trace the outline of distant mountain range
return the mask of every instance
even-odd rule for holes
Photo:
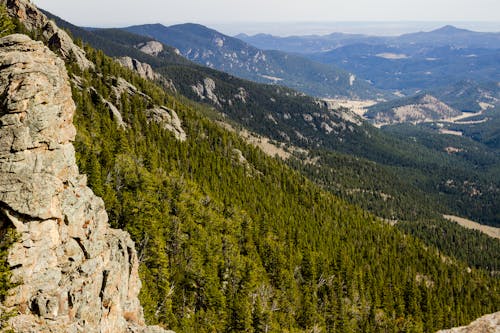
[[[375,87],[385,90],[398,91],[406,95],[411,95],[420,91],[446,86],[462,80],[489,81],[500,81],[500,33],[487,33],[477,32],[447,26],[430,32],[419,32],[393,37],[382,37],[336,33],[324,36],[288,37],[284,38],[267,35],[258,35],[252,36],[238,35],[242,40],[264,49],[275,49],[288,52],[300,53],[315,61],[339,67],[371,82]]]
[[[292,36],[288,37],[280,37],[267,34],[259,34],[251,36],[244,34],[240,34],[235,37],[264,50],[279,50],[287,52],[304,54],[326,52],[341,47],[354,44],[385,45],[391,45],[395,47],[407,46],[416,44],[434,47],[445,46],[451,46],[457,48],[475,48],[500,49],[500,33],[480,32],[476,32],[448,25],[441,28],[428,32],[419,32],[387,37],[381,36],[373,36],[360,34],[334,33],[327,35]]]
[[[177,48],[183,56],[199,64],[226,72],[239,77],[262,83],[280,84],[315,96],[331,97],[342,96],[353,98],[376,98],[387,97],[391,95],[377,90],[364,80],[358,79],[356,75],[329,64],[322,64],[299,55],[288,54],[280,51],[264,51],[236,38],[225,35],[201,25],[195,24],[184,24],[167,27],[160,24],[127,27],[127,31],[153,38],[163,43]]]

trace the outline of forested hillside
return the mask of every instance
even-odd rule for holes
[[[166,77],[173,81],[178,92],[192,99],[206,102],[220,112],[203,110],[210,118],[243,125],[278,142],[292,143],[310,150],[308,156],[297,156],[307,163],[291,159],[289,164],[326,189],[343,198],[372,212],[379,217],[393,221],[418,221],[430,219],[437,229],[442,225],[441,213],[445,213],[467,216],[479,222],[497,224],[498,202],[495,198],[499,185],[493,181],[498,178],[498,158],[485,147],[460,138],[451,138],[427,132],[417,132],[413,135],[404,135],[412,132],[390,130],[382,132],[364,124],[347,110],[327,111],[322,104],[288,89],[257,84],[235,78],[227,74],[193,64],[178,56],[164,45],[165,51],[155,57],[138,51],[134,46],[138,43],[146,43],[151,39],[115,29],[105,29],[88,32],[57,18],[57,22],[70,29],[72,33],[111,55],[135,57],[137,53],[142,54],[138,59],[149,63]],[[495,266],[495,258],[477,260],[483,249],[477,246],[477,236],[480,243],[489,242],[485,235],[473,235],[461,227],[460,233],[470,246],[459,255],[471,266],[490,269]],[[430,245],[442,248],[447,255],[454,256],[456,251],[454,237],[435,238],[432,234],[422,238]],[[215,85],[211,95],[198,95],[191,87],[209,78]],[[457,154],[449,154],[446,149],[450,145],[463,150]],[[245,90],[244,101],[234,96],[241,96],[241,88]],[[471,191],[480,191],[480,197],[470,195]],[[450,182],[463,185],[449,187]],[[493,241],[493,247],[500,247],[497,241]],[[412,227],[406,231],[416,232]]]
[[[218,127],[200,115],[200,107],[189,107],[124,69],[99,52],[87,49],[102,76],[72,68],[71,72],[81,78],[85,85],[72,91],[79,110],[77,115],[79,164],[95,191],[104,198],[112,224],[130,231],[138,247],[144,284],[142,298],[150,322],[159,322],[180,332],[227,331],[304,331],[316,328],[334,331],[430,331],[467,322],[483,313],[494,311],[498,303],[498,281],[478,271],[467,272],[466,266],[452,259],[443,259],[437,251],[375,219],[369,214],[344,202],[321,190],[277,160],[265,156],[260,151],[245,144],[237,136]],[[101,101],[92,98],[89,88],[93,87],[107,99],[114,81],[111,77],[123,77],[152,99],[139,94],[122,94],[119,106],[127,128],[119,129]],[[174,106],[182,120],[188,139],[182,142],[153,122],[149,122],[144,111],[154,105]]]
[[[278,160],[267,156],[232,133],[215,124],[204,115],[211,112],[206,107],[165,92],[162,88],[122,67],[99,51],[86,47],[87,56],[96,66],[82,71],[74,62],[67,63],[73,85],[72,90],[77,109],[75,120],[78,132],[75,144],[79,166],[95,193],[104,199],[111,225],[128,231],[136,243],[143,286],[141,298],[147,320],[181,332],[306,332],[314,330],[346,332],[426,332],[467,323],[483,314],[498,310],[500,281],[484,270],[469,269],[466,264],[442,253],[324,190]],[[172,120],[174,112],[179,115],[179,122],[174,129],[154,111],[165,106]],[[184,141],[179,134],[179,125],[187,136]]]

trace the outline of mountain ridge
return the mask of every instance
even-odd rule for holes
[[[284,85],[297,90],[314,95],[364,97],[372,97],[380,93],[373,89],[368,83],[353,79],[352,75],[344,71],[317,63],[296,55],[273,51],[263,51],[235,38],[220,33],[214,30],[198,24],[191,23],[168,27],[156,25],[147,25],[127,27],[126,30],[152,37],[168,45],[173,46],[180,50],[183,55],[189,59],[203,65],[225,71],[234,75],[262,83],[271,83]]]
[[[335,32],[323,35],[313,35],[280,37],[262,33],[254,35],[240,34],[235,36],[251,44],[263,49],[271,49],[282,50],[294,53],[318,53],[353,44],[363,43],[372,45],[389,44],[396,45],[409,43],[424,42],[428,42],[436,44],[440,46],[448,45],[452,45],[456,47],[487,48],[499,49],[500,39],[500,32],[479,32],[461,28],[451,25],[446,25],[433,30],[407,33],[396,36],[380,36],[364,34]]]

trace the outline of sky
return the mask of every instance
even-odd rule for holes
[[[343,28],[345,32],[361,32],[362,27],[355,22],[371,22],[373,26],[379,26],[379,34],[390,33],[391,29],[387,27],[388,21],[393,25],[392,32],[409,32],[409,25],[417,29],[421,25],[423,31],[444,24],[455,23],[465,28],[474,28],[480,31],[500,31],[500,0],[326,0],[140,0],[32,0],[36,5],[53,13],[76,25],[99,27],[118,27],[137,24],[154,23],[162,23],[166,25],[189,22],[204,24],[219,29],[228,34],[265,32],[283,35],[296,34],[295,29],[305,33],[321,33],[313,30],[329,30]]]

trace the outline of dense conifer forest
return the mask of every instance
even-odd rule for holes
[[[349,171],[349,163],[361,166],[359,158],[354,162],[342,154],[322,157],[334,159],[345,168],[329,179],[328,170],[296,170],[278,159],[269,157],[237,136],[214,123],[207,115],[214,112],[206,107],[166,92],[160,87],[123,68],[102,52],[86,47],[87,55],[96,65],[95,69],[82,71],[73,63],[67,65],[73,83],[72,90],[77,109],[75,120],[78,132],[75,144],[80,171],[86,174],[93,191],[104,199],[111,225],[128,231],[137,245],[142,283],[141,298],[147,320],[181,332],[307,332],[320,330],[330,332],[431,332],[441,328],[465,324],[481,315],[498,310],[500,280],[490,272],[498,267],[498,241],[445,224],[436,232],[435,214],[419,207],[435,207],[416,186],[415,212],[403,212],[410,201],[381,208],[360,196],[350,203],[331,192],[348,198],[350,194],[337,191],[331,186],[334,179],[353,181],[356,172]],[[147,118],[146,110],[161,105],[174,109],[181,118],[188,139],[183,143],[159,124]],[[121,77],[139,89],[136,93],[124,92],[116,102],[126,126],[119,127],[103,100],[112,100],[112,90]],[[394,227],[362,208],[382,212],[379,216],[399,214],[409,220]],[[401,176],[381,190],[374,180],[373,191],[393,191],[405,180]],[[324,173],[325,182],[319,185],[306,178],[321,179],[310,175]],[[4,288],[6,266],[0,261],[0,277]],[[457,239],[469,249],[454,249]],[[491,251],[491,256],[478,257],[481,251]],[[365,167],[379,170],[380,166],[368,163]],[[382,180],[386,168],[380,168]]]
[[[318,329],[341,332],[401,331],[424,332],[465,323],[482,314],[497,310],[499,281],[482,270],[468,269],[466,264],[442,253],[321,189],[281,162],[244,143],[238,136],[219,127],[203,116],[203,107],[185,103],[122,68],[101,52],[86,48],[101,75],[70,68],[71,73],[83,78],[84,86],[72,88],[78,108],[76,119],[78,134],[76,145],[81,171],[88,175],[89,183],[96,193],[104,198],[111,223],[130,232],[137,245],[144,284],[141,295],[148,320],[182,332],[235,331],[262,332],[297,332]],[[115,77],[123,77],[140,89],[150,99],[138,94],[120,96],[120,107],[127,129],[119,128],[100,99],[92,98],[91,87],[107,99]],[[149,122],[144,111],[154,105],[164,105],[176,109],[182,120],[189,139],[182,143],[154,122]],[[239,157],[238,150],[245,158],[244,162]]]
[[[129,56],[150,64],[156,71],[172,81],[178,93],[192,100],[204,103],[226,121],[231,121],[269,139],[304,148],[312,152],[308,159],[321,158],[314,168],[314,174],[306,170],[309,178],[323,187],[327,179],[326,188],[355,204],[360,204],[378,216],[391,219],[414,219],[422,213],[427,217],[437,212],[460,215],[484,224],[497,225],[500,218],[498,214],[500,165],[495,126],[498,122],[494,110],[484,115],[494,120],[486,123],[459,129],[477,140],[441,135],[418,126],[406,125],[391,126],[378,130],[367,124],[355,125],[346,121],[342,114],[347,110],[338,110],[330,112],[315,99],[287,88],[250,82],[213,69],[195,64],[176,54],[171,47],[164,45],[165,50],[155,57],[138,51],[134,45],[151,41],[150,37],[141,36],[119,29],[84,30],[52,15],[56,22],[87,43],[111,56]],[[213,80],[216,88],[214,92],[221,103],[217,104],[199,96],[191,87],[207,79]],[[321,130],[322,122],[331,120],[343,129],[330,133]],[[245,104],[240,100],[227,103],[242,87],[247,93]],[[332,182],[331,170],[341,170],[344,174]],[[312,122],[305,121],[304,115],[323,115]],[[460,153],[450,154],[445,150],[451,146],[459,149]],[[379,193],[394,194],[389,200]],[[298,165],[301,171],[310,168]],[[470,193],[481,193],[480,198]],[[344,165],[347,160],[350,170]]]

